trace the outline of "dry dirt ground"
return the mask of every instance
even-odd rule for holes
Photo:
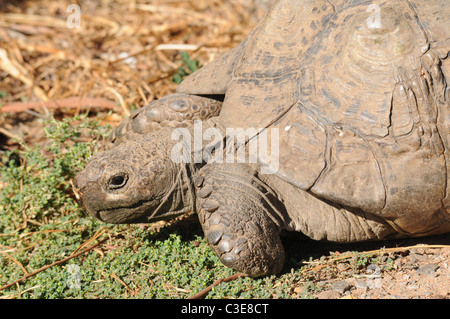
[[[170,80],[180,65],[180,44],[194,45],[188,52],[191,58],[205,64],[238,44],[261,16],[263,10],[251,0],[182,0],[127,1],[115,0],[77,1],[81,8],[81,28],[69,29],[66,23],[70,1],[53,1],[49,0],[17,1],[0,2],[0,89],[3,107],[0,111],[0,145],[4,150],[16,147],[13,137],[18,137],[28,143],[45,143],[37,118],[56,112],[60,118],[83,112],[89,107],[93,116],[112,110],[112,114],[104,120],[115,127],[133,108],[140,107],[175,90],[176,84]],[[309,266],[316,286],[323,289],[313,295],[317,298],[450,298],[450,247],[449,235],[387,243],[385,252],[364,272],[357,271],[359,260],[354,258],[354,251],[369,251],[383,247],[365,244],[348,246],[348,250],[329,248],[340,252],[322,260],[314,259]],[[293,293],[300,296],[305,287],[293,288]],[[166,44],[174,45],[168,50]]]
[[[450,299],[450,235],[436,236],[381,243],[364,243],[350,245],[347,251],[341,249],[323,262],[319,259],[314,261],[311,269],[316,271],[314,276],[319,277],[314,283],[323,290],[313,294],[316,299],[444,299]],[[366,262],[360,254],[382,252],[376,260],[365,264],[364,271],[358,271],[358,263]],[[331,245],[328,250],[337,249],[336,245]],[[360,253],[358,261],[355,250]],[[305,288],[298,288],[298,294]],[[386,244],[382,250],[378,248]]]

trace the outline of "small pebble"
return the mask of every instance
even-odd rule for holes
[[[336,266],[339,271],[343,271],[347,269],[348,267],[346,264],[342,263],[338,263],[337,266]]]
[[[342,294],[346,291],[352,288],[352,285],[345,281],[337,281],[333,283],[332,282],[331,289],[336,291]]]
[[[362,280],[356,280],[355,283],[355,287],[359,289],[367,289],[367,282]]]
[[[328,291],[323,291],[319,293],[316,297],[316,299],[338,299],[341,297],[340,293],[334,290],[326,290]]]
[[[427,264],[417,269],[417,273],[421,274],[422,275],[433,276],[437,276],[436,272],[439,267],[438,265],[434,264]]]

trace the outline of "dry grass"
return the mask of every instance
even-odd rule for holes
[[[0,89],[3,107],[0,111],[0,126],[8,128],[4,114],[18,113],[30,109],[44,116],[56,108],[68,115],[72,115],[89,106],[110,109],[112,104],[117,115],[111,119],[119,121],[134,108],[140,107],[167,94],[174,92],[176,85],[171,79],[180,64],[180,50],[186,50],[191,57],[205,64],[238,44],[251,29],[264,11],[251,0],[137,0],[133,1],[117,0],[76,1],[81,9],[81,28],[69,28],[67,22],[73,12],[67,12],[68,6],[75,1],[30,0],[26,1],[10,1],[0,4]]]
[[[86,1],[17,0],[0,2],[0,149],[13,147],[12,139],[21,139],[30,144],[42,138],[42,124],[34,119],[47,117],[49,113],[59,111],[59,116],[74,115],[87,108],[102,112],[112,110],[114,114],[106,119],[110,124],[115,125],[134,108],[140,107],[175,91],[176,85],[172,80],[173,74],[181,64],[179,54],[181,50],[188,51],[192,59],[196,59],[205,64],[237,45],[254,26],[264,12],[253,2],[265,0],[102,0]],[[387,254],[400,262],[387,266],[400,268],[396,273],[400,279],[405,274],[413,273],[409,265],[413,262],[405,257],[405,262],[394,255],[411,250],[424,249],[449,249],[446,245],[415,246],[411,246],[349,252],[304,262],[305,268],[300,270],[298,262],[304,257],[295,259],[296,274],[285,273],[273,282],[272,297],[288,292],[291,297],[311,294],[317,287],[311,286],[310,282],[340,279],[344,278],[346,269],[356,269],[358,262],[362,272],[371,260],[362,255],[383,256]],[[4,255],[23,272],[24,276],[0,288],[4,289],[93,249],[99,245],[91,243],[106,231],[101,228],[67,257],[28,272],[23,264],[13,256],[19,252],[15,247],[2,245]],[[67,19],[71,13],[67,11],[69,4],[77,2],[81,9],[81,28],[68,28]],[[132,294],[136,292],[115,272],[108,275]],[[64,232],[69,230],[59,229],[24,233],[20,235],[20,240],[37,233]],[[39,285],[32,284],[28,288],[15,294],[2,297],[16,297],[28,291],[39,290]],[[47,240],[42,239],[25,247],[21,251],[30,249]],[[255,282],[255,292],[261,285],[267,290],[267,282]],[[191,290],[172,286],[177,292],[191,293]],[[223,281],[217,279],[201,295]],[[436,258],[423,261],[436,263],[441,254],[436,253]],[[223,282],[237,278],[239,274],[224,278]],[[440,260],[443,275],[447,262]],[[435,242],[447,242],[448,236]],[[0,189],[5,187],[4,181],[0,181]],[[385,269],[385,276],[394,276]],[[153,288],[152,276],[147,279]],[[146,267],[154,267],[145,263],[138,262]],[[339,263],[345,267],[344,271],[338,267]],[[99,254],[104,257],[105,253],[98,249]],[[303,279],[309,273],[312,279]],[[4,238],[12,234],[1,234]],[[387,262],[379,260],[380,265]],[[350,272],[347,276],[356,276]]]

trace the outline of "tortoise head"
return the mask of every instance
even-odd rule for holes
[[[122,143],[107,151],[100,152],[93,156],[84,169],[74,178],[74,191],[78,201],[88,214],[108,223],[137,223],[169,218],[173,215],[174,203],[168,198],[178,184],[177,177],[177,168],[167,153],[167,137],[157,133],[158,136],[138,136],[133,140]]]

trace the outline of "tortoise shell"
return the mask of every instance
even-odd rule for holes
[[[347,207],[379,214],[400,232],[419,234],[430,230],[450,218],[449,158],[450,108],[448,82],[450,78],[450,13],[446,0],[397,0],[393,1],[345,0],[282,0],[275,2],[268,14],[240,45],[187,78],[176,92],[200,95],[226,95],[219,118],[224,127],[279,129],[279,168],[275,174],[294,185],[319,197]]]

